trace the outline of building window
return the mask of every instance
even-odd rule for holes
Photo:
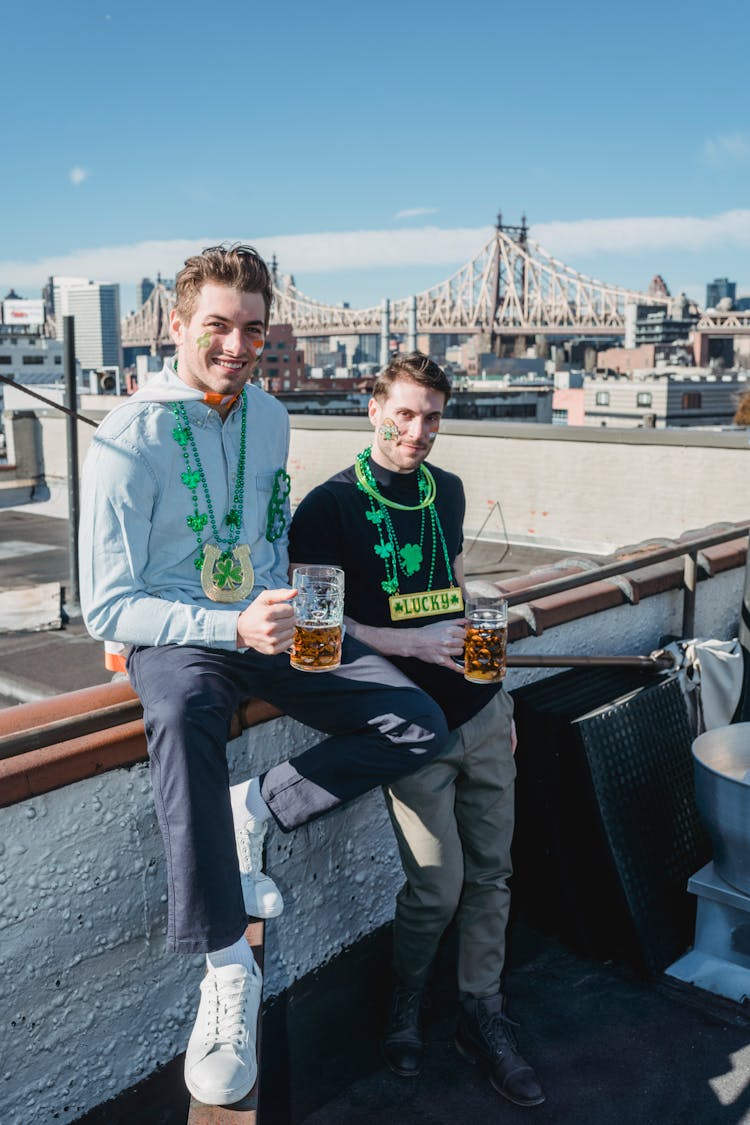
[[[278,362],[278,356],[270,355],[267,356],[267,361],[270,363],[274,363],[274,364]]]
[[[552,425],[567,425],[568,419],[568,413],[567,409],[553,409],[552,416]]]
[[[682,394],[682,399],[681,401],[683,409],[699,409],[702,404],[702,396],[700,392],[686,392]]]
[[[0,355],[0,365],[10,365],[12,362],[12,357],[8,355]]]
[[[59,354],[54,357],[54,363],[59,366],[62,362],[62,358]]]
[[[610,401],[610,395],[608,391],[597,391],[595,398],[595,404],[598,406],[608,406]]]
[[[26,355],[22,357],[22,365],[42,365],[44,362],[44,356],[30,356]]]
[[[647,408],[652,406],[652,394],[648,392],[638,392],[636,398],[636,405],[639,407],[643,407]]]

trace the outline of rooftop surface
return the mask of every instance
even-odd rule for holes
[[[535,1067],[548,1098],[542,1106],[525,1110],[509,1103],[492,1089],[484,1075],[458,1055],[453,1043],[453,1006],[445,994],[438,1003],[442,1010],[428,1027],[428,1053],[423,1073],[416,1080],[401,1080],[373,1060],[373,1073],[353,1083],[344,1092],[304,1119],[304,1125],[465,1125],[483,1122],[536,1125],[746,1125],[750,1120],[750,1010],[660,977],[655,980],[640,979],[627,969],[583,959],[561,945],[517,923],[512,932],[514,943],[508,987],[510,1015],[520,1021],[519,1047]]]

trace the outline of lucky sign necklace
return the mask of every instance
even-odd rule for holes
[[[384,496],[379,489],[370,465],[371,446],[356,456],[355,469],[358,489],[367,495],[370,505],[365,517],[377,528],[379,540],[373,547],[374,553],[385,562],[386,579],[380,583],[382,588],[388,595],[391,620],[398,620],[409,617],[430,616],[459,611],[464,607],[460,588],[456,585],[441,523],[434,504],[437,488],[434,476],[424,464],[419,467],[417,475],[419,502],[412,505],[402,504]],[[424,545],[426,516],[430,524],[432,545],[427,590],[402,596],[399,587],[399,571],[407,578],[419,572],[424,560]],[[389,509],[420,512],[420,530],[419,543],[406,543],[400,546]],[[432,590],[436,566],[438,541],[440,546],[449,585],[446,589]]]

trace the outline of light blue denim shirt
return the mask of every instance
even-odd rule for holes
[[[247,404],[245,488],[239,544],[249,544],[254,572],[254,589],[246,602],[225,604],[210,601],[202,590],[199,571],[195,565],[198,549],[196,534],[185,521],[193,512],[191,493],[180,478],[186,467],[181,447],[171,434],[178,424],[169,401],[130,401],[110,412],[97,430],[82,473],[80,542],[80,577],[82,610],[89,633],[100,639],[138,645],[192,644],[235,650],[238,613],[265,589],[288,587],[287,533],[271,544],[266,537],[266,521],[276,471],[286,466],[289,443],[289,418],[284,406],[257,387],[246,385]],[[228,532],[223,520],[232,503],[240,449],[241,411],[239,399],[223,423],[219,413],[196,398],[184,402],[202,465],[220,535]],[[158,379],[180,389],[185,386],[168,363]],[[202,488],[197,491],[199,512],[208,511]],[[205,543],[214,541],[209,522],[200,535]]]

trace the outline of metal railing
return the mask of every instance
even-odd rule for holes
[[[507,594],[507,600],[510,607],[582,587],[589,584],[622,576],[631,572],[684,556],[682,636],[687,638],[693,635],[695,619],[695,605],[699,555],[705,549],[745,537],[750,533],[750,523],[734,525],[722,531],[699,536],[670,547],[664,547],[639,557],[627,557],[581,573],[547,581]]]

